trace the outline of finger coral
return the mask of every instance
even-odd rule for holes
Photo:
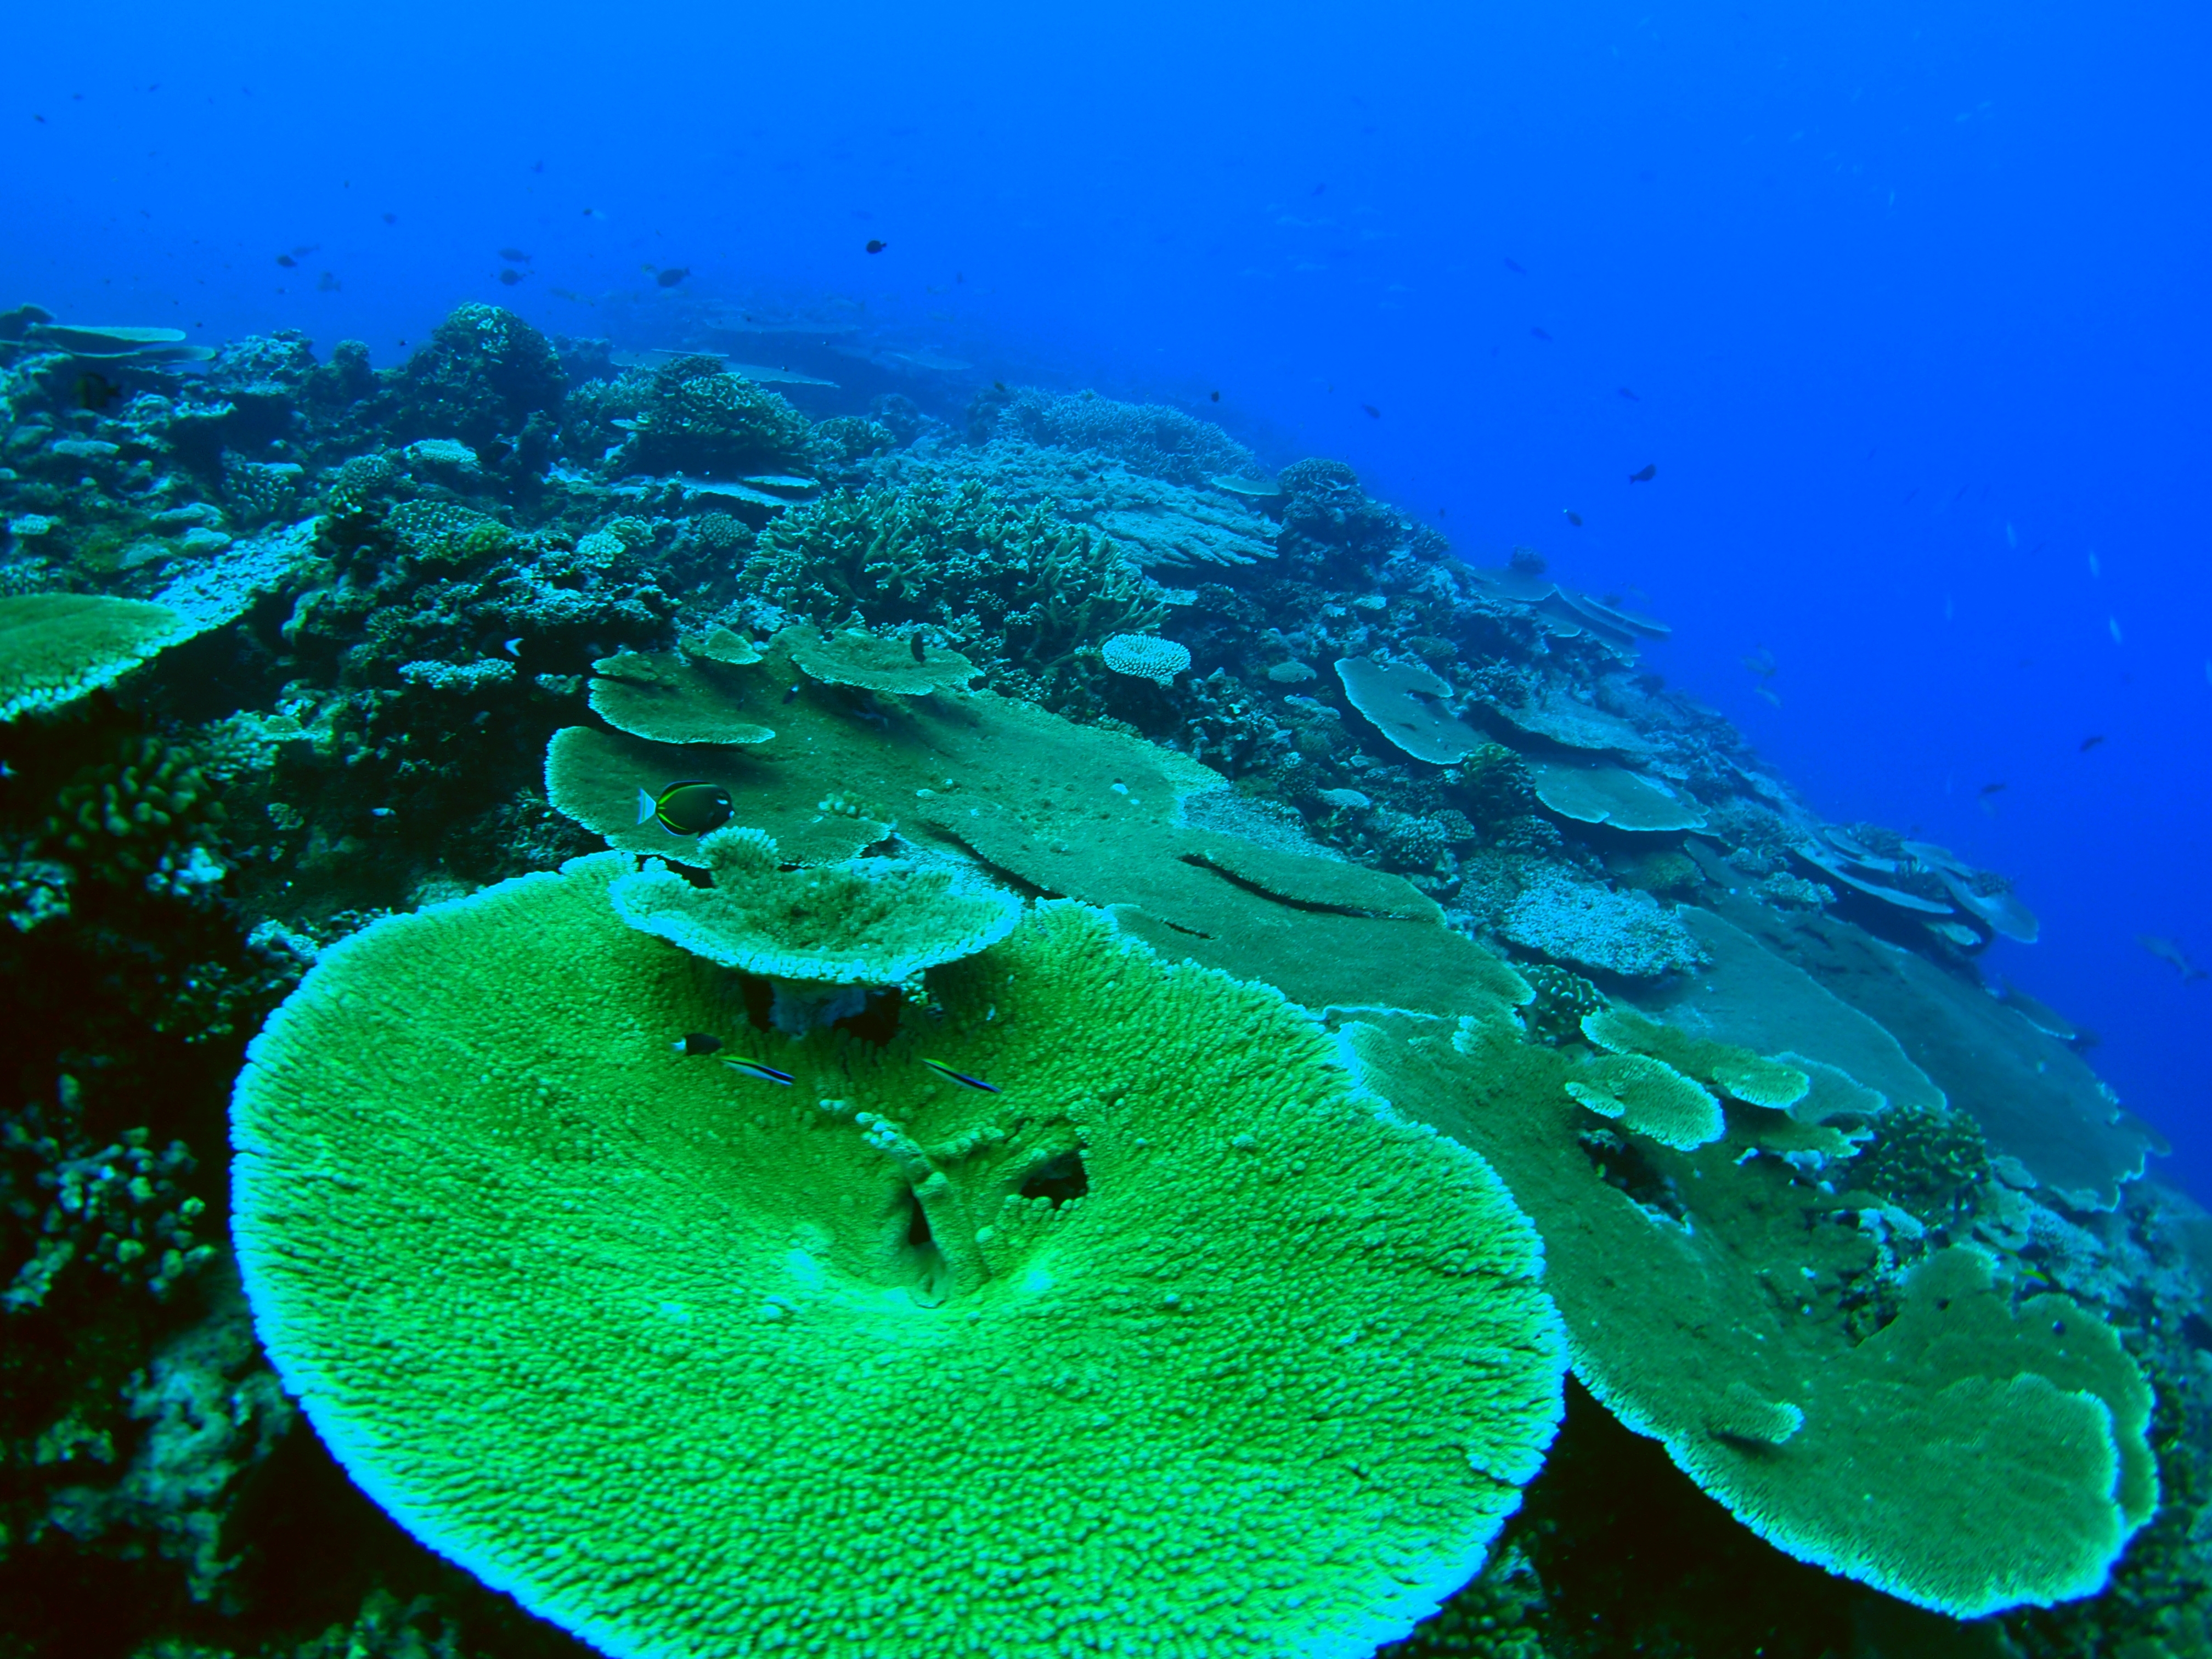
[[[712,969],[622,924],[606,895],[627,860],[603,854],[372,927],[330,951],[257,1042],[234,1101],[238,1251],[259,1329],[284,1380],[352,1476],[420,1538],[607,1652],[732,1656],[777,1650],[884,1659],[963,1652],[1040,1659],[1072,1650],[1356,1656],[1405,1631],[1473,1574],[1557,1425],[1561,1353],[1533,1233],[1482,1160],[1350,1089],[1324,1034],[1271,991],[1160,962],[1077,906],[1050,907],[991,951],[933,974],[936,1014],[910,1010],[883,1048],[837,1031],[746,1038],[794,1081],[784,1089],[668,1052],[667,1033],[728,1026]],[[921,1064],[925,1054],[1003,1092],[965,1090]]]

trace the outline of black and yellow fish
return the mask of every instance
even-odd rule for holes
[[[701,781],[681,781],[666,786],[657,797],[639,788],[637,823],[641,828],[649,821],[658,822],[669,834],[681,836],[702,836],[728,823],[734,812],[733,802],[726,790],[718,785]]]

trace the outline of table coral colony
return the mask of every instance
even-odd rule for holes
[[[1583,593],[1529,549],[1478,568],[1319,458],[1271,469],[1214,426],[1176,410],[986,384],[966,405],[852,397],[804,367],[766,382],[697,349],[631,359],[468,305],[398,369],[289,334],[188,349],[161,331],[71,330],[31,307],[0,315],[0,392],[13,415],[0,495],[0,895],[27,1103],[0,1127],[0,1284],[9,1443],[41,1449],[0,1470],[0,1599],[62,1652],[103,1620],[115,1652],[550,1651],[493,1591],[609,1654],[1370,1655],[1946,1650],[1988,1638],[2040,1656],[2206,1650],[2211,1382],[2198,1344],[2210,1221],[2145,1169],[2157,1137],[2118,1106],[2057,1014],[1981,985],[1979,952],[2037,931],[2023,897],[1942,848],[1817,817],[1724,723],[1637,664],[1666,625]],[[118,395],[86,408],[64,389],[93,363]],[[714,823],[660,807],[690,789]]]

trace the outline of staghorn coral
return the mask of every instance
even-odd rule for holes
[[[273,1358],[326,1440],[405,1525],[599,1645],[736,1654],[775,1643],[849,1655],[1048,1654],[1074,1640],[1226,1654],[1323,1640],[1352,1652],[1404,1632],[1474,1571],[1557,1424],[1559,1353],[1533,1237],[1481,1162],[1346,1091],[1328,1038],[1271,991],[1162,963],[1079,906],[1051,907],[992,950],[933,975],[935,1013],[908,1008],[880,1049],[837,1030],[757,1046],[799,1081],[787,1091],[671,1054],[648,1034],[725,1024],[729,1008],[695,964],[618,923],[605,895],[628,861],[607,854],[371,929],[330,952],[258,1042],[237,1098],[240,1259]],[[396,996],[415,1011],[367,1042],[359,1012]],[[815,1379],[801,1417],[757,1409],[786,1400],[793,1365]],[[924,1052],[1004,1091],[988,1096],[932,1077]],[[480,1174],[485,1140],[507,1146],[496,1191]],[[886,1520],[931,1516],[883,1548]],[[610,1249],[628,1291],[604,1294]]]

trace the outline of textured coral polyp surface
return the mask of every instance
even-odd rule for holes
[[[1182,1655],[1361,1655],[1407,1628],[1472,1573],[1557,1425],[1563,1352],[1530,1229],[1482,1160],[1354,1092],[1321,1030],[1270,990],[1161,963],[1078,906],[1049,906],[1000,946],[941,973],[938,1004],[878,1048],[835,1032],[744,1041],[797,1081],[783,1089],[668,1048],[687,1030],[738,1035],[720,972],[617,921],[605,890],[628,860],[605,854],[374,927],[330,952],[257,1043],[235,1098],[237,1239],[258,1328],[281,1372],[353,1476],[419,1536],[611,1654],[1048,1655],[1081,1648]],[[964,1090],[920,1064],[925,1053],[1003,1091]]]

